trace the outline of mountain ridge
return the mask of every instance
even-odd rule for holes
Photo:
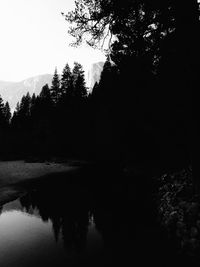
[[[16,82],[10,81],[12,82],[0,80],[0,96],[3,98],[4,102],[8,102],[10,106],[12,112],[13,112],[18,102],[21,100],[22,96],[27,94],[28,91],[31,96],[34,92],[37,96],[41,91],[42,87],[46,84],[51,85],[53,74],[49,74],[48,73],[44,74],[38,75],[31,77],[30,77],[21,81]],[[90,68],[85,74],[86,84],[88,88],[88,91],[91,92],[93,87],[96,82],[99,82],[100,77],[102,69],[103,69],[104,62],[96,62],[98,63],[93,63]]]
[[[42,87],[46,84],[52,85],[51,84],[51,80],[52,82],[53,75],[49,74],[42,74],[40,75],[34,76],[23,80],[18,82],[16,82],[0,81],[0,94],[4,101],[4,102],[8,101],[10,105],[12,112],[15,108],[17,103],[21,100],[22,96],[27,94],[27,92],[29,92],[31,96],[34,92],[37,96],[40,92]]]

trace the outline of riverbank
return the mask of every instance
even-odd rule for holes
[[[2,161],[4,162],[0,162],[0,186],[8,185],[11,184],[19,182],[23,180],[31,179],[41,177],[50,174],[61,173],[70,171],[78,168],[78,166],[74,166],[68,163],[59,163],[47,162],[41,163],[37,162],[33,163],[29,163],[24,161]]]
[[[24,191],[22,183],[32,181],[37,179],[41,179],[44,177],[51,176],[53,175],[58,176],[62,174],[69,173],[76,171],[80,167],[81,163],[71,161],[63,163],[45,162],[41,163],[37,162],[31,163],[32,162],[27,162],[20,160],[22,161],[4,161],[0,162],[0,204],[7,202],[16,198],[22,195]]]
[[[45,200],[46,189],[52,188],[50,196],[55,200],[65,195],[67,191],[73,189],[78,197],[77,184],[84,196],[86,188],[98,197],[101,204],[103,203],[117,210],[121,206],[123,213],[125,209],[131,218],[129,218],[134,224],[139,219],[143,232],[150,236],[160,235],[159,229],[163,226],[162,229],[166,229],[169,235],[170,244],[167,249],[171,247],[173,253],[180,252],[185,261],[197,254],[200,248],[200,207],[197,201],[193,198],[192,185],[192,168],[185,169],[160,175],[155,172],[153,168],[144,168],[144,166],[129,166],[120,172],[116,165],[94,164],[89,163],[85,164],[78,160],[74,161],[46,162],[41,163],[37,162],[14,161],[0,162],[0,206],[8,202],[16,199],[30,192],[41,190]],[[168,242],[168,238],[164,233],[163,242]],[[176,258],[179,262],[180,257]],[[158,214],[160,218],[157,220]],[[158,174],[155,177],[154,173]],[[190,255],[186,258],[189,253]]]

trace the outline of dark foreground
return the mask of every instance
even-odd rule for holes
[[[157,213],[155,187],[153,179],[145,175],[134,176],[122,174],[117,171],[89,168],[84,168],[71,173],[53,175],[42,179],[35,179],[22,182],[18,185],[20,189],[21,197],[0,207],[0,267],[7,267],[18,266],[22,267],[43,266],[117,266],[153,266],[195,266],[195,262],[183,255],[177,255],[174,243],[167,238],[166,234],[157,220]]]

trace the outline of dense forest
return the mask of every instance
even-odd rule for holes
[[[2,124],[2,139],[4,142],[2,147],[4,157],[13,158],[26,158],[31,156],[35,157],[46,158],[55,155],[60,155],[79,156],[83,151],[83,146],[86,145],[87,137],[86,133],[87,129],[87,108],[88,97],[83,68],[79,63],[75,62],[72,71],[67,63],[60,78],[56,68],[53,78],[51,86],[45,85],[41,88],[41,92],[37,97],[34,93],[32,96],[28,93],[22,97],[21,101],[17,105],[12,117],[8,103],[4,104],[2,99],[0,112]],[[83,132],[83,126],[85,129]]]
[[[108,45],[107,56],[99,83],[95,84],[92,93],[88,94],[85,82],[83,67],[76,62],[72,71],[67,63],[60,78],[56,69],[50,89],[47,84],[42,88],[39,96],[26,94],[17,106],[12,118],[10,112],[8,103],[4,104],[0,97],[0,123],[1,156],[5,158],[37,156],[49,157],[53,155],[60,155],[68,157],[78,157],[117,162],[118,166],[140,162],[156,162],[156,165],[169,167],[181,165],[188,165],[193,161],[192,154],[194,137],[198,135],[193,131],[195,127],[192,122],[192,90],[196,91],[197,73],[199,62],[199,42],[198,38],[199,22],[199,9],[197,1],[150,1],[146,0],[106,1],[81,0],[75,2],[75,10],[63,15],[68,23],[71,23],[70,33],[75,39],[74,45],[79,45],[86,38],[87,43],[94,47]]]

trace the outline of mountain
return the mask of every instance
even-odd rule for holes
[[[96,62],[98,63],[93,63],[91,67],[88,71],[87,75],[87,79],[88,83],[89,91],[92,91],[93,87],[97,81],[98,82],[99,82],[102,70],[103,70],[104,62]]]
[[[4,102],[8,101],[12,112],[14,111],[17,103],[21,100],[22,96],[27,94],[27,92],[29,92],[31,96],[34,92],[37,96],[41,91],[42,87],[47,83],[50,87],[52,81],[53,75],[49,74],[43,74],[45,75],[40,75],[29,78],[19,82],[14,82],[0,81],[0,94],[4,101]],[[86,82],[88,89],[89,87],[89,92],[91,92],[93,87],[96,82],[99,82],[100,76],[103,68],[104,62],[98,62],[93,64],[92,64],[89,70],[85,73]]]
[[[37,96],[40,93],[41,89],[45,84],[49,84],[50,87],[51,85],[53,75],[49,74],[43,74],[45,75],[40,75],[26,79],[22,81],[18,82],[12,82],[0,81],[0,94],[4,101],[8,101],[10,105],[12,111],[15,109],[16,105],[21,99],[23,95],[27,94],[27,92],[29,92],[31,96],[34,92]]]

